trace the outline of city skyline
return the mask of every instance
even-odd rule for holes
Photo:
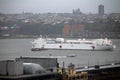
[[[120,8],[119,10],[120,5],[118,4],[120,4],[120,0],[95,0],[89,1],[91,0],[70,0],[72,1],[66,0],[48,0],[50,1],[46,0],[8,0],[10,1],[6,0],[0,0],[0,13],[20,13],[25,12],[40,13],[49,13],[47,12],[56,13],[72,13],[72,10],[75,9],[79,8],[82,11],[80,12],[87,13],[98,13],[98,7],[100,4],[104,5],[105,14],[112,13],[120,13]]]

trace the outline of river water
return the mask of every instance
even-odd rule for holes
[[[58,60],[58,61],[61,67],[62,65],[63,67],[63,61],[65,64],[65,66],[67,66],[71,63],[75,64],[76,67],[81,67],[86,66],[90,65],[89,66],[98,64],[100,65],[104,64],[115,63],[120,62],[120,39],[114,39],[112,40],[115,45],[116,45],[116,49],[113,51],[88,51],[72,50],[52,50],[36,51],[31,51],[31,45],[32,47],[31,41],[33,41],[33,39],[0,39],[0,60],[9,60],[17,58],[21,56],[30,57],[39,57],[44,56],[48,57],[50,56],[59,57]],[[67,57],[65,56],[73,55],[74,53],[75,57]]]

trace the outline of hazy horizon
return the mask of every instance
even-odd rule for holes
[[[120,0],[0,0],[0,13],[20,13],[24,12],[27,13],[25,12],[40,13],[49,13],[47,12],[54,13],[72,13],[73,8],[74,9],[78,9],[78,8],[82,11],[80,12],[87,13],[98,13],[98,5],[102,4],[103,5],[104,5],[105,14],[112,13],[120,13]]]

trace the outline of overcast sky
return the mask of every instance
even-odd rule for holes
[[[54,13],[71,13],[73,9],[81,8],[79,9],[84,13],[98,13],[98,5],[103,4],[105,8],[105,13],[120,13],[120,0],[0,0],[0,13],[22,13],[23,11],[26,12],[41,13],[45,13],[49,12]]]

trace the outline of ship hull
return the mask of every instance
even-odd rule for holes
[[[115,48],[111,45],[96,45],[82,44],[45,44],[44,47],[38,47],[40,46],[34,47],[33,46],[31,50],[34,51],[49,50],[112,50]]]

